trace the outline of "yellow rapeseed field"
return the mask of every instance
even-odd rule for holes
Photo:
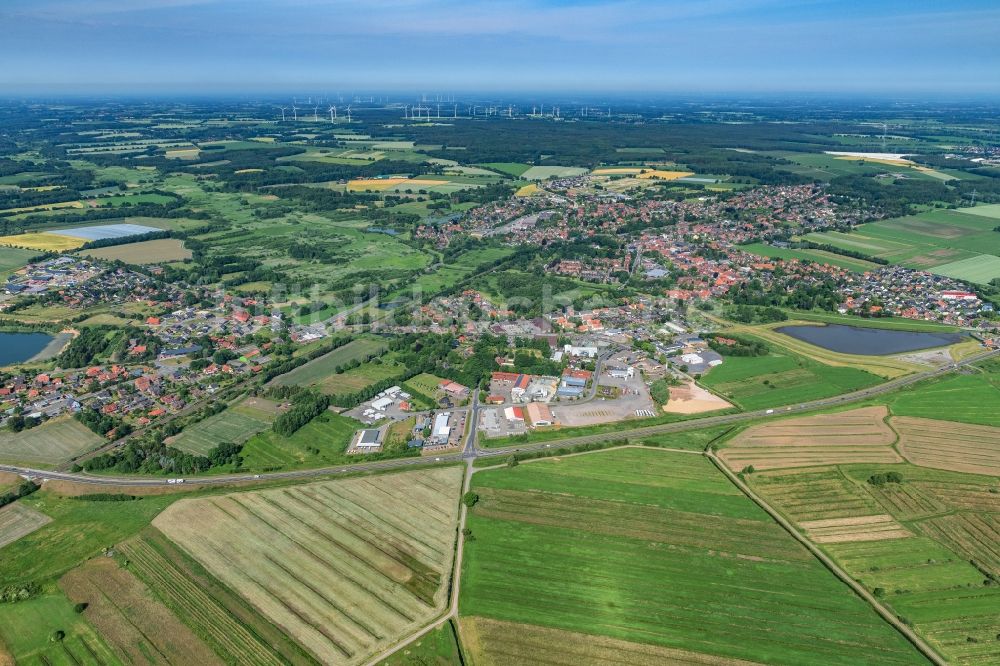
[[[522,197],[528,197],[533,196],[539,192],[539,187],[534,183],[523,186],[516,191],[515,196]]]
[[[0,245],[24,248],[33,250],[61,252],[78,248],[87,242],[85,239],[59,235],[54,233],[40,232],[42,233],[27,233],[0,237]]]
[[[363,179],[356,179],[349,181],[347,187],[348,191],[358,192],[363,191],[379,191],[391,188],[401,184],[405,183],[410,179],[399,177],[401,178]]]
[[[694,172],[682,171],[650,170],[637,174],[636,178],[645,179],[651,179],[674,180],[691,176],[693,176]]]

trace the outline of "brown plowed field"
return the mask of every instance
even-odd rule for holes
[[[900,434],[899,448],[903,455],[914,464],[940,469],[985,475],[1000,476],[1000,428],[963,424],[954,422],[912,417],[894,417],[891,424]]]

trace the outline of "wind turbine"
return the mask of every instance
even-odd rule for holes
[[[348,123],[352,122],[351,121],[351,105],[348,105],[346,109],[347,119]]]
[[[337,117],[337,107],[334,105],[330,105],[328,112],[330,113],[331,119],[331,123],[334,122]]]
[[[457,112],[457,104],[454,104],[453,115],[454,119],[458,117]]]
[[[409,118],[409,111],[410,105],[406,104],[405,106],[404,104],[404,118],[407,119]]]
[[[436,116],[439,120],[441,116],[440,112],[441,106],[440,101],[437,105],[437,114]]]
[[[883,153],[886,149],[886,141],[887,123],[882,122],[882,135],[881,140]]]
[[[283,123],[286,119],[285,114],[286,107],[279,107],[279,108],[281,112],[281,119]]]
[[[314,121],[318,121],[318,110],[319,106],[318,105],[314,105]]]
[[[291,108],[293,112],[293,116],[295,121],[297,121],[297,107],[293,102],[293,106]]]

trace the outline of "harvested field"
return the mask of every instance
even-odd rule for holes
[[[949,483],[934,481],[921,481],[916,484],[923,490],[948,506],[953,508],[985,511],[1000,512],[1000,493],[996,492],[998,486],[987,486],[982,484],[964,483]]]
[[[187,557],[158,530],[151,528],[120,547],[128,558],[130,567],[179,618],[205,640],[226,662],[258,666],[313,663],[311,658],[288,637],[262,617],[237,595]]]
[[[94,258],[143,265],[185,260],[192,258],[192,251],[185,248],[183,240],[169,238],[165,239],[150,240],[83,251],[82,254]]]
[[[719,456],[731,468],[738,471],[750,465],[759,470],[847,463],[894,463],[902,461],[891,446],[895,438],[894,432],[882,421],[888,412],[882,405],[857,409],[845,412],[784,420],[751,427],[734,438]]]
[[[661,664],[671,664],[683,666],[751,666],[758,663],[732,658],[727,658],[647,644],[520,623],[502,621],[481,617],[461,618],[462,633],[473,662],[479,666],[542,663],[558,666],[599,666],[610,665],[633,666],[651,666]]]
[[[891,516],[886,514],[876,515],[808,521],[798,523],[806,532],[810,539],[817,543],[835,543],[876,541],[903,538],[913,535]]]
[[[34,428],[16,433],[5,432],[0,435],[0,461],[43,466],[55,466],[100,444],[103,440],[75,419],[67,417],[54,419]]]
[[[520,197],[528,197],[536,195],[539,191],[537,184],[531,183],[532,184],[525,185],[521,187],[515,192],[515,196]]]
[[[645,171],[637,175],[636,178],[643,179],[671,180],[675,180],[695,175],[694,172],[684,171],[671,171],[655,169]]]
[[[454,467],[313,484],[296,487],[180,501],[156,518],[153,524],[223,583],[241,595],[265,617],[283,629],[325,664],[355,664],[419,628],[444,607],[453,554],[462,469]],[[211,529],[213,539],[205,539],[205,529]]]
[[[51,522],[51,518],[38,511],[20,503],[16,502],[0,508],[0,549]]]
[[[347,190],[356,192],[371,191],[378,191],[388,189],[405,183],[410,179],[403,177],[396,178],[368,179],[357,179],[349,181],[347,185]]]
[[[952,550],[964,556],[978,568],[996,578],[1000,578],[1000,517],[989,514],[978,515],[962,513],[930,519],[919,523],[920,530],[932,538],[946,545]]]
[[[163,605],[155,598],[147,587],[127,570],[121,568],[113,559],[98,557],[67,573],[60,581],[60,586],[73,603],[86,603],[85,616],[101,634],[123,662],[133,664],[223,664],[216,655]]]
[[[732,407],[730,403],[692,382],[681,386],[672,386],[669,390],[669,400],[662,410],[667,413],[690,414],[707,412]]]
[[[917,465],[955,471],[996,476],[1000,476],[1000,428],[962,424],[954,422],[912,417],[894,417],[891,424],[900,434],[899,449],[906,458]]]

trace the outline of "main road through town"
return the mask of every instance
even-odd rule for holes
[[[601,442],[624,442],[650,436],[721,425],[734,425],[750,421],[860,402],[934,377],[948,374],[982,360],[1000,355],[1000,350],[993,350],[933,369],[897,378],[875,386],[836,396],[782,407],[693,419],[610,432],[507,447],[481,448],[476,445],[479,405],[475,394],[469,409],[469,433],[461,451],[439,456],[424,456],[291,471],[256,474],[235,474],[193,477],[185,480],[186,484],[202,486],[220,486],[279,480],[288,480],[335,476],[354,473],[408,468],[418,466],[461,462],[476,458],[501,457],[523,452],[535,452],[554,447],[565,448]],[[107,476],[45,470],[9,465],[0,465],[0,470],[40,480],[62,480],[102,486],[164,486],[166,479],[146,476]]]

